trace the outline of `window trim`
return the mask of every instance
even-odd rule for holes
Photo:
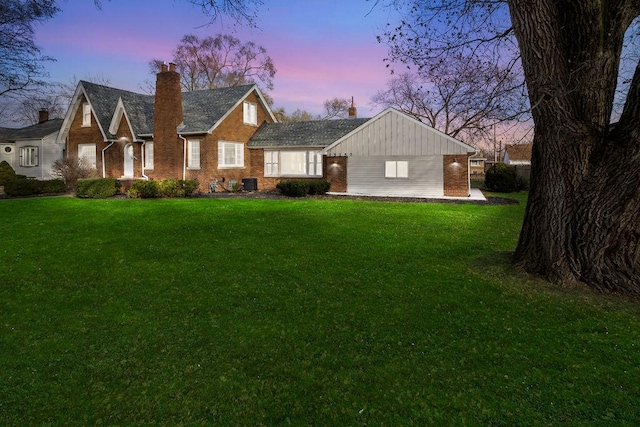
[[[91,114],[92,116],[90,104],[86,102],[82,104],[82,127],[90,127],[91,125]]]
[[[287,177],[310,178],[318,178],[323,176],[323,156],[319,154],[321,151],[313,150],[265,150],[264,163],[264,177]],[[282,154],[287,153],[304,154],[305,158],[304,163],[304,173],[282,173]],[[268,168],[270,164],[272,168]]]
[[[194,170],[199,170],[201,167],[201,145],[199,139],[188,139],[187,165],[187,169]]]
[[[153,170],[154,168],[154,145],[153,141],[147,141],[144,145],[144,162],[143,169],[146,170]]]
[[[385,166],[384,177],[390,179],[407,179],[409,176],[409,162],[406,160],[385,160]],[[401,164],[403,167],[402,169],[398,169]]]
[[[97,152],[96,150],[97,148],[95,143],[80,143],[77,147],[78,155],[78,159],[86,159],[88,163],[89,161],[89,166],[93,168],[97,168]],[[93,154],[92,158],[87,156],[81,155],[81,147],[90,147],[90,145],[93,149],[94,154]]]
[[[27,145],[29,146],[20,147],[19,156],[19,163],[20,167],[39,167],[39,146]]]
[[[224,141],[218,141],[218,169],[241,168],[245,168],[245,156],[244,154],[245,144],[240,142]],[[228,164],[225,162],[226,158],[226,149],[230,149],[230,145],[234,147],[234,158],[235,162],[232,164]]]
[[[258,117],[257,108],[257,104],[249,101],[243,101],[243,123],[248,125],[257,126],[257,115]]]

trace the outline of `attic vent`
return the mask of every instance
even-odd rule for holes
[[[2,149],[3,152],[7,154],[9,154],[13,153],[13,146],[9,145],[5,145]]]

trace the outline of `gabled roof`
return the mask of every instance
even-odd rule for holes
[[[360,126],[370,119],[353,119],[325,120],[297,122],[275,123],[264,123],[252,137],[247,146],[251,148],[296,147],[313,147],[324,148]]]
[[[367,141],[367,144],[358,144],[358,150],[365,150],[364,145],[375,146],[374,152],[383,146],[393,140],[393,146],[397,142],[401,142],[405,145],[414,145],[414,147],[423,146],[425,142],[419,135],[426,135],[433,145],[438,145],[442,150],[447,151],[453,147],[461,153],[475,153],[477,150],[473,147],[421,122],[414,118],[392,107],[389,107],[368,121],[359,128],[354,129],[341,137],[322,150],[321,154],[325,155],[338,148],[342,144],[349,145],[349,141],[358,133]],[[370,135],[362,135],[368,132],[367,128],[370,129],[389,119],[396,120],[397,124],[406,124],[417,131],[398,139],[398,134],[392,135],[391,130],[382,134],[377,133],[373,139]],[[382,127],[389,126],[394,127],[388,124]],[[401,129],[394,129],[397,132]]]
[[[145,95],[84,81],[80,81],[65,120],[64,129],[68,129],[78,108],[80,96],[84,94],[88,101],[105,140],[111,140],[116,138],[115,133],[121,120],[122,114],[126,116],[134,138],[153,135],[154,95]],[[261,102],[275,121],[274,117],[258,87],[254,84],[246,85],[189,92],[182,92],[183,114],[183,123],[178,130],[182,134],[193,134],[210,132],[238,105],[255,89]]]
[[[54,119],[18,129],[4,128],[0,128],[0,142],[13,142],[21,140],[42,139],[59,131],[62,125],[63,121],[62,119]]]
[[[505,149],[505,157],[510,161],[531,161],[532,151],[533,144],[517,144],[513,145],[507,145]]]
[[[139,134],[152,133],[153,123],[154,96],[150,95],[145,95],[88,82],[82,80],[80,84],[90,104],[99,126],[103,131],[104,136],[108,139],[112,139],[116,136],[109,131],[109,127],[119,101],[121,99],[124,106],[134,134]]]

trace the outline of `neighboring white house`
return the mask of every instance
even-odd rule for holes
[[[41,115],[41,120],[38,124],[18,129],[3,128],[0,134],[0,161],[7,161],[17,174],[33,178],[44,180],[52,179],[52,164],[63,157],[64,145],[56,142],[57,136],[62,124],[62,119],[48,120],[47,115]]]
[[[368,195],[391,196],[441,197],[451,195],[466,196],[470,193],[468,156],[476,152],[476,149],[417,120],[393,108],[388,108],[323,149],[320,153],[329,157],[347,157],[347,193]]]

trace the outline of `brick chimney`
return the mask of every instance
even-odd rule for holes
[[[351,105],[348,110],[348,116],[350,119],[354,119],[357,118],[357,110],[355,106],[354,99],[352,96],[352,101]]]
[[[177,128],[183,121],[183,112],[180,76],[173,62],[168,65],[162,64],[161,71],[157,74],[154,107],[153,133],[154,137],[154,171],[150,175],[155,179],[168,178],[181,178],[182,174],[183,153],[182,141],[178,136]]]
[[[49,111],[46,109],[43,108],[39,110],[39,119],[38,124],[43,123],[49,120]]]

